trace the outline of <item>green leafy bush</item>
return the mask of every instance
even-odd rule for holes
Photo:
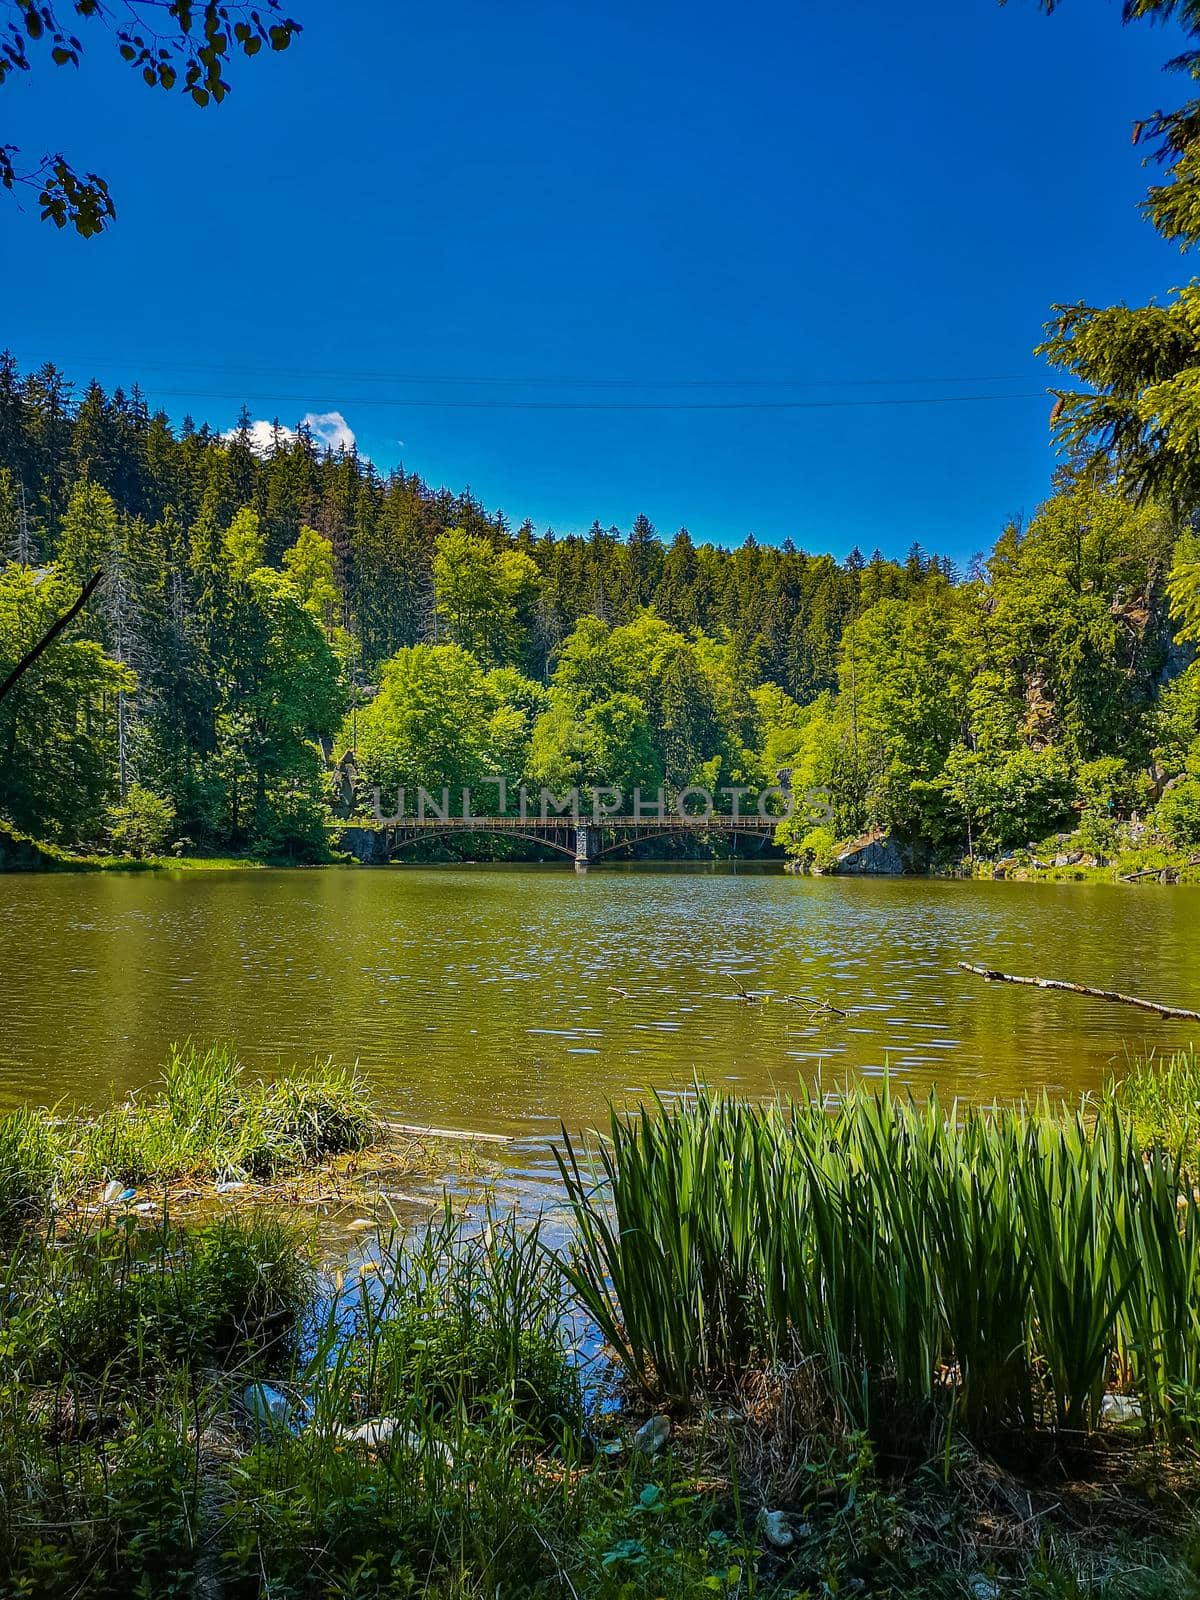
[[[131,785],[123,803],[110,808],[108,815],[109,836],[115,850],[140,858],[162,854],[166,846],[175,822],[176,810],[172,802],[140,784]]]
[[[311,1271],[297,1232],[274,1218],[232,1215],[191,1229],[169,1224],[142,1230],[131,1219],[51,1248],[32,1240],[9,1262],[5,1277],[10,1363],[33,1382],[55,1383],[141,1373],[153,1376],[165,1369],[237,1365],[253,1368],[268,1359],[284,1361],[311,1288]]]
[[[1153,822],[1156,829],[1171,846],[1180,849],[1200,848],[1200,778],[1187,777],[1178,782],[1163,795],[1154,809]]]

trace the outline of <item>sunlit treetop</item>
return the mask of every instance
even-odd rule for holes
[[[1087,387],[1059,392],[1050,419],[1057,444],[1077,461],[1114,466],[1124,488],[1139,499],[1154,498],[1188,511],[1200,504],[1200,283],[1194,282],[1166,304],[1099,308],[1083,302],[1057,306],[1039,353]],[[1151,185],[1143,209],[1158,231],[1186,251],[1200,239],[1200,97],[1192,97],[1176,110],[1156,110],[1133,125],[1133,140],[1164,173],[1163,181]],[[1176,23],[1194,45],[1165,63],[1167,68],[1200,83],[1200,0],[1123,0],[1123,22]],[[1046,14],[1056,11],[1063,0],[1036,0]]]
[[[148,87],[185,94],[200,108],[221,103],[231,88],[224,74],[237,53],[251,59],[265,47],[274,53],[288,48],[301,25],[281,13],[280,0],[261,0],[260,6],[186,0],[123,0],[112,7],[99,0],[71,0],[69,6],[29,0],[0,0],[0,87],[13,72],[30,72],[47,62],[58,67],[78,67],[87,42],[103,27],[112,46]],[[117,214],[106,180],[95,172],[78,172],[63,152],[48,152],[27,161],[18,144],[0,142],[0,186],[13,192],[26,187],[36,192],[42,218],[63,227],[70,223],[85,238],[101,232]]]

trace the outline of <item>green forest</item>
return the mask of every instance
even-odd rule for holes
[[[820,863],[837,842],[877,829],[894,834],[921,864],[1002,853],[1068,829],[1094,852],[1112,849],[1124,824],[1177,851],[1200,847],[1200,671],[1191,660],[1200,632],[1200,545],[1176,494],[1132,496],[1105,463],[1077,456],[1029,523],[1009,526],[967,572],[913,542],[903,563],[854,550],[843,560],[746,538],[735,548],[659,535],[644,515],[627,532],[594,524],[586,535],[540,532],[399,469],[383,478],[369,461],[281,428],[265,452],[253,448],[248,413],[228,436],[150,411],[137,388],[108,394],[95,382],[78,395],[54,367],[23,374],[9,356],[0,362],[0,672],[4,676],[98,570],[105,576],[82,617],[0,703],[0,813],[19,831],[66,847],[140,854],[201,849],[321,859],[327,849],[335,757],[354,750],[361,810],[371,787],[468,785],[494,774],[552,789],[766,788],[779,780],[824,802],[809,815],[802,800],[780,837],[794,855]]]

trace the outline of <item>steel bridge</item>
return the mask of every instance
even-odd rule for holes
[[[748,836],[769,842],[780,819],[775,817],[714,815],[708,816],[652,816],[608,815],[598,821],[581,816],[520,817],[412,818],[347,829],[342,845],[365,860],[391,861],[414,844],[459,835],[491,835],[519,839],[553,850],[583,867],[605,856],[647,841],[670,836],[720,834],[726,836]],[[362,836],[370,838],[369,848]]]

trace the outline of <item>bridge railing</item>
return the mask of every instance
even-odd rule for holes
[[[772,832],[782,819],[774,816],[762,818],[754,814],[736,817],[716,812],[711,817],[670,815],[665,817],[612,814],[603,816],[598,820],[582,812],[578,819],[568,815],[542,817],[531,815],[525,818],[510,816],[473,816],[469,818],[408,817],[372,823],[371,826],[398,830],[463,831],[504,831],[527,832],[531,829],[573,832],[579,828],[600,829],[616,827],[671,831],[693,828],[699,831],[735,828],[748,831]]]

